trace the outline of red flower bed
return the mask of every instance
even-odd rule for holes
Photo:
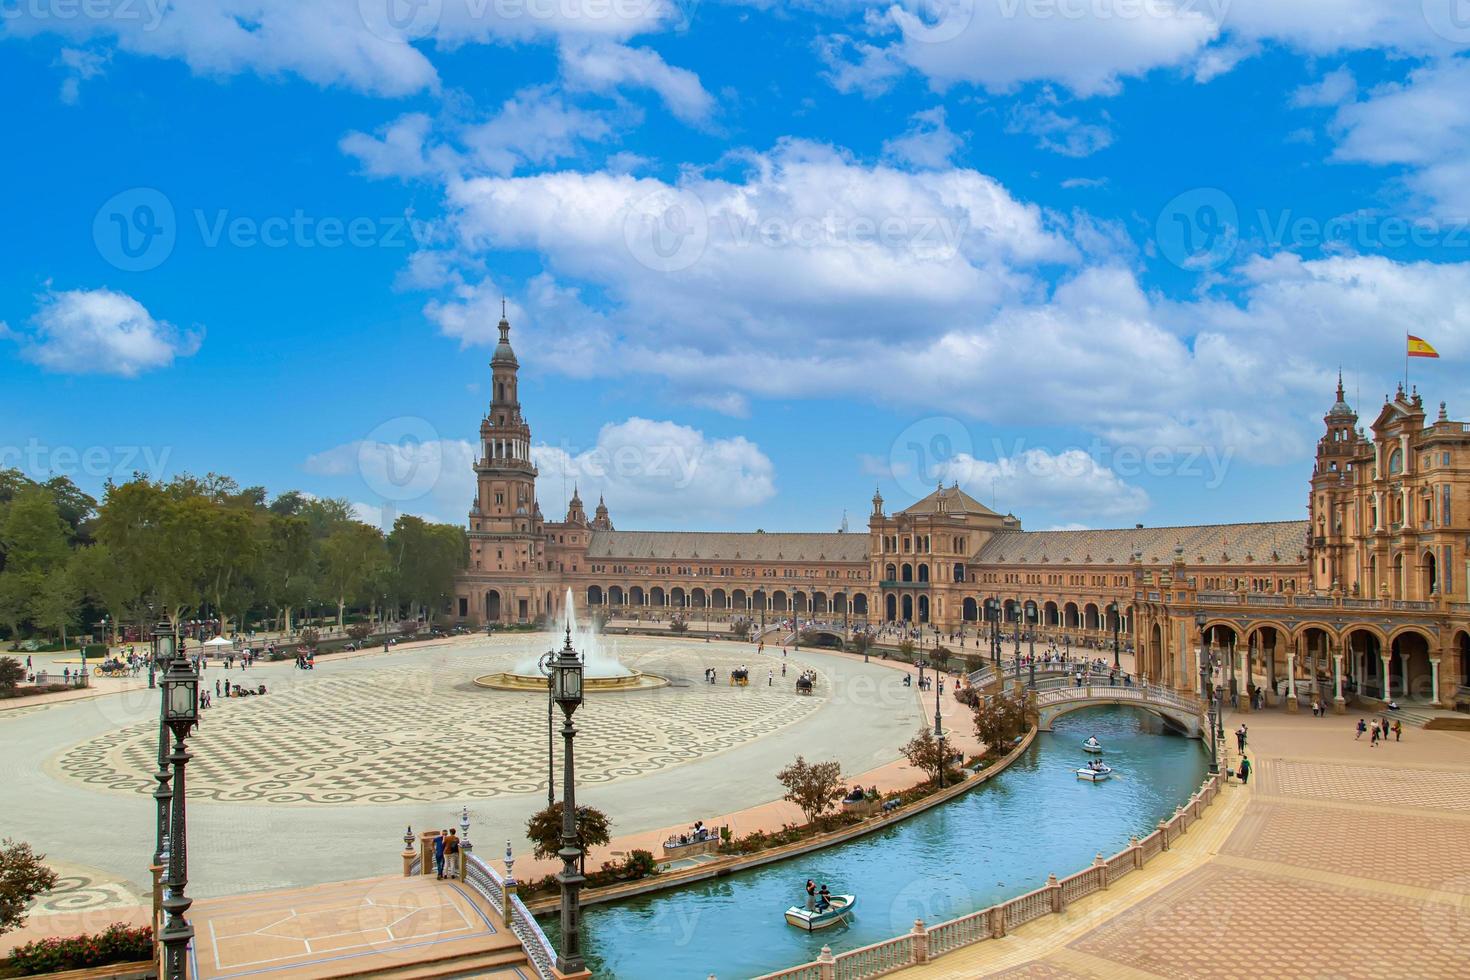
[[[30,975],[103,966],[111,964],[149,960],[153,954],[151,926],[131,927],[123,923],[114,923],[98,934],[48,938],[17,946],[9,955],[7,963],[18,975]]]

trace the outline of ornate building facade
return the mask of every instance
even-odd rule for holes
[[[476,495],[469,516],[470,564],[457,583],[456,612],[462,621],[484,624],[529,622],[560,615],[568,589],[580,604],[622,615],[681,617],[695,626],[743,617],[764,622],[800,617],[838,628],[898,621],[930,627],[979,647],[995,620],[1008,634],[1103,647],[1116,635],[1135,649],[1140,676],[1185,692],[1198,691],[1200,646],[1213,647],[1238,687],[1261,686],[1268,701],[1323,697],[1341,707],[1350,697],[1406,699],[1448,706],[1470,703],[1470,521],[1455,517],[1470,514],[1470,424],[1449,421],[1443,408],[1428,426],[1418,393],[1398,391],[1365,433],[1338,386],[1311,474],[1307,521],[1027,532],[1014,514],[998,514],[951,485],[890,514],[876,492],[866,532],[813,533],[618,531],[602,499],[590,520],[577,490],[560,521],[546,521],[537,500],[530,430],[518,400],[518,366],[504,318],[491,364],[493,397],[481,423]]]

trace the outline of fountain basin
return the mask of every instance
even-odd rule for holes
[[[648,673],[633,672],[626,674],[600,677],[583,676],[583,689],[587,692],[615,692],[656,689],[666,686],[671,682],[662,676]],[[483,675],[475,678],[474,683],[478,686],[498,690],[523,691],[547,691],[548,679],[540,674],[527,674],[504,671]]]

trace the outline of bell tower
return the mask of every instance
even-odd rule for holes
[[[481,447],[476,467],[478,490],[475,508],[471,515],[472,529],[492,533],[539,534],[539,513],[535,497],[536,468],[531,459],[531,432],[522,414],[518,396],[518,362],[509,341],[510,325],[504,314],[498,325],[500,337],[490,363],[492,371],[492,399],[480,427]],[[520,560],[534,560],[535,556],[527,555]]]
[[[1310,524],[1309,560],[1312,588],[1324,593],[1337,590],[1350,595],[1358,585],[1356,563],[1352,561],[1351,546],[1357,529],[1350,526],[1354,518],[1355,458],[1359,453],[1359,439],[1356,428],[1358,416],[1345,401],[1342,377],[1339,371],[1335,402],[1324,416],[1325,433],[1318,443],[1309,502]]]

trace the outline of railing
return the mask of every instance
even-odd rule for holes
[[[1059,882],[1051,877],[1046,885],[1009,901],[928,927],[918,921],[910,934],[834,956],[824,946],[822,959],[763,976],[756,980],[866,980],[921,963],[953,950],[1007,934],[1009,930],[1064,909],[1070,903],[1104,889],[1114,881],[1162,853],[1194,823],[1219,794],[1222,775],[1212,775],[1170,819],[1160,821],[1158,829],[1142,839],[1133,838],[1126,849]]]
[[[991,938],[991,916],[989,910],[983,910],[939,924],[928,930],[929,947],[928,952],[931,957],[968,945]]]
[[[1391,608],[1396,610],[1417,611],[1430,611],[1434,609],[1435,603],[1428,601],[1402,600],[1393,600]]]
[[[1183,711],[1197,713],[1200,707],[1196,701],[1184,698],[1170,689],[1150,684],[1128,685],[1100,683],[1078,687],[1074,685],[1062,686],[1040,692],[1037,697],[1038,706],[1055,704],[1078,700],[1086,700],[1100,690],[1106,693],[1094,695],[1113,700],[1131,700],[1152,704],[1160,704]]]
[[[495,910],[503,914],[503,879],[489,866],[476,856],[462,851],[463,858],[466,862],[465,882],[480,893]]]
[[[511,900],[510,930],[520,942],[540,980],[554,980],[556,954],[544,932],[518,896],[513,894]],[[504,880],[492,867],[475,855],[461,853],[466,863],[465,882],[478,893],[501,915],[505,915],[505,895]]]
[[[836,980],[865,980],[872,977],[877,977],[909,965],[914,961],[913,935],[906,935],[845,953],[836,963],[834,971]]]
[[[511,925],[513,933],[520,941],[540,980],[553,980],[557,975],[555,967],[556,955],[547,937],[518,895],[513,895],[511,901]]]

